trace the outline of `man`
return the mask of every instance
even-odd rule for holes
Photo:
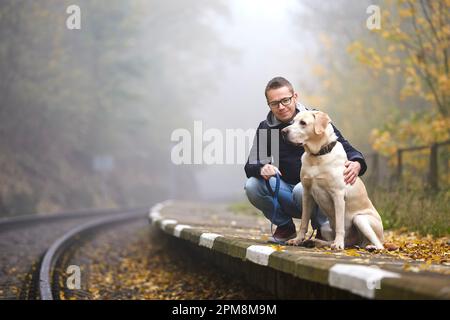
[[[286,241],[296,237],[296,230],[292,218],[301,218],[302,206],[302,195],[303,189],[300,180],[301,158],[305,148],[291,144],[283,139],[279,131],[289,125],[296,114],[308,109],[298,102],[298,93],[294,91],[293,87],[289,81],[281,77],[276,77],[269,81],[265,90],[266,99],[270,110],[266,119],[259,124],[245,169],[246,175],[248,179],[245,186],[246,194],[250,202],[257,208],[262,211],[265,216],[277,226],[274,236],[268,241]],[[336,135],[346,151],[348,160],[345,164],[346,168],[343,173],[345,182],[352,185],[358,176],[363,174],[367,168],[363,155],[349,144],[333,124]],[[320,238],[323,234],[332,232],[327,218],[316,205],[311,217],[311,222],[313,229],[318,229],[316,237]],[[266,185],[267,179],[273,191],[276,183],[275,175],[278,171],[281,178],[278,199],[279,205],[273,221],[273,213],[272,195]],[[274,154],[270,147],[276,144],[271,142],[271,130],[278,130],[279,162],[274,164],[273,157],[265,157]],[[266,141],[261,147],[260,139]],[[264,153],[260,149],[265,149]]]

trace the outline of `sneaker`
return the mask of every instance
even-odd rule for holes
[[[287,240],[293,239],[297,236],[295,226],[295,224],[291,223],[293,224],[289,224],[282,226],[277,227],[273,235],[269,237],[268,242],[272,242],[275,243],[289,241]]]

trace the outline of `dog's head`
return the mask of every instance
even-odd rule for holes
[[[303,145],[311,140],[316,140],[324,135],[326,129],[331,120],[327,114],[323,112],[319,111],[304,111],[298,113],[294,118],[292,124],[285,128],[281,130],[283,137],[288,141],[296,145]]]

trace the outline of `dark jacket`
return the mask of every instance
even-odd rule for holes
[[[278,132],[279,140],[279,163],[274,163],[272,158],[266,155],[272,155],[271,146],[270,131],[275,129],[279,131],[289,125],[289,123],[282,123],[276,119],[271,111],[267,114],[267,119],[261,122],[258,126],[248,160],[245,166],[246,178],[255,177],[261,178],[260,171],[265,164],[270,163],[278,167],[282,174],[282,180],[290,184],[296,184],[300,182],[301,158],[304,152],[304,148],[292,144],[284,140],[280,132]],[[345,139],[336,127],[332,124],[339,141],[343,146],[347,154],[347,158],[352,161],[358,161],[361,165],[361,169],[359,175],[363,175],[367,168],[365,160],[361,152],[352,147],[349,142]],[[259,150],[259,146],[258,141],[261,139],[267,139],[267,149],[263,150]],[[306,108],[302,104],[297,104],[296,113],[306,110],[315,110]],[[259,132],[262,129],[266,129],[267,137]],[[249,159],[255,159],[251,164]]]

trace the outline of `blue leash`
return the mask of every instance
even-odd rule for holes
[[[269,191],[272,195],[273,212],[271,222],[271,231],[272,237],[275,241],[277,244],[282,245],[286,243],[283,241],[278,240],[274,235],[273,228],[273,224],[279,204],[278,199],[280,186],[280,182],[281,178],[279,173],[275,173],[277,174],[275,175],[276,181],[275,190],[272,190],[272,189],[270,185],[269,180],[266,180],[266,185]]]
[[[274,242],[280,245],[284,245],[286,243],[283,241],[281,241],[277,239],[274,235],[273,228],[273,222],[275,219],[276,214],[279,204],[278,200],[280,185],[281,178],[279,173],[275,173],[277,174],[275,175],[276,181],[275,190],[272,190],[272,189],[268,180],[265,181],[267,187],[272,196],[273,212],[271,222],[271,231],[272,237],[274,240]],[[313,231],[308,240],[310,240],[316,230],[313,229]]]

